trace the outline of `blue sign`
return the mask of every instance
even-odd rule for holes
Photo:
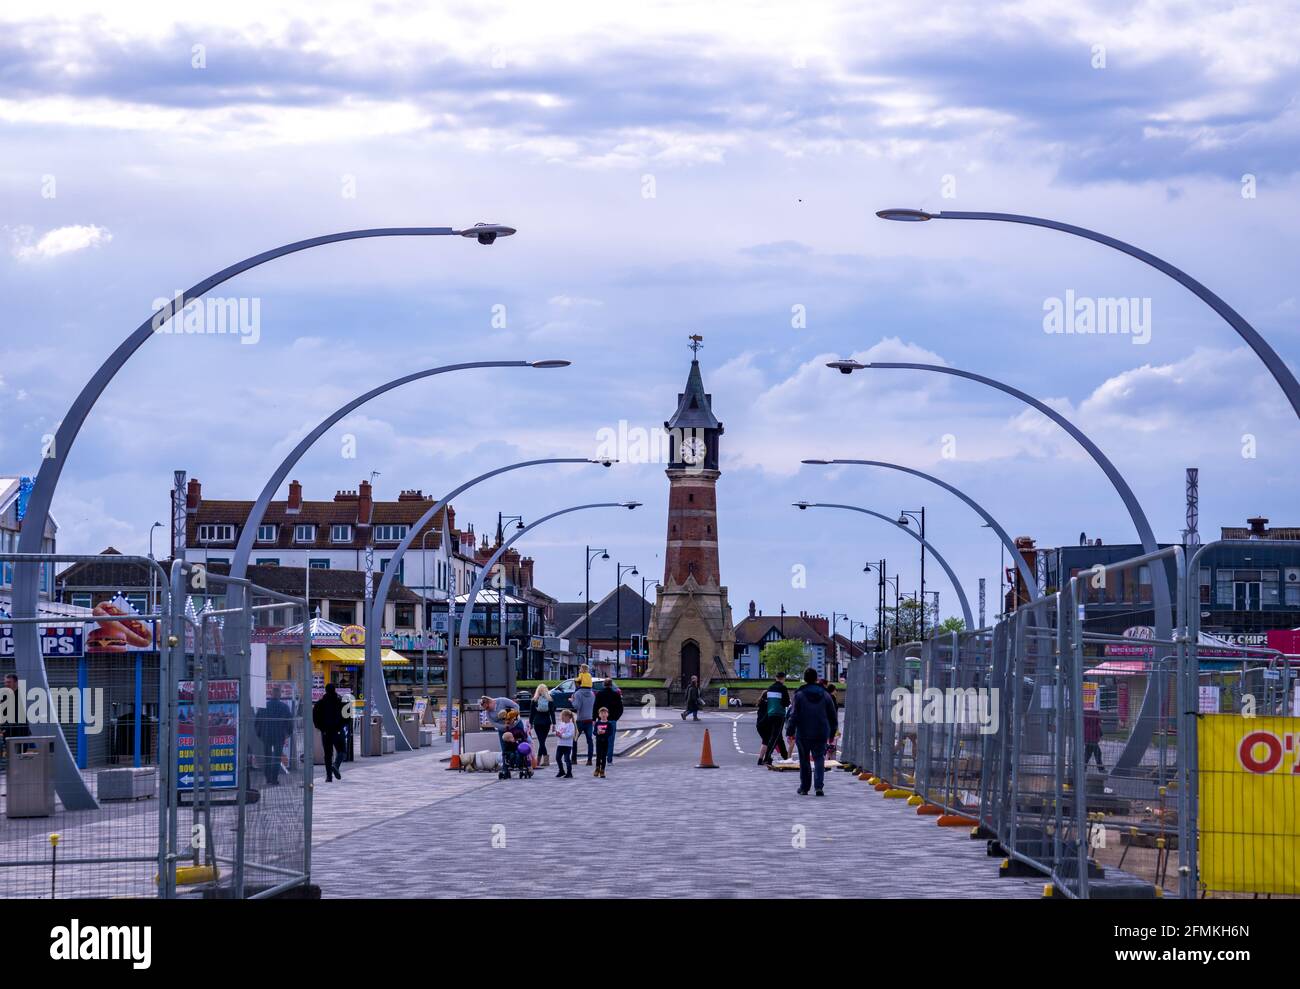
[[[205,744],[208,752],[208,789],[233,789],[237,787],[239,721],[240,717],[239,679],[216,679],[208,681],[207,729],[205,741],[196,738],[197,703],[194,681],[179,681],[178,686],[177,731],[177,790],[188,791],[195,790],[198,771],[197,744]]]
[[[25,517],[30,496],[34,488],[34,478],[27,476],[19,477],[19,484],[15,509],[17,522],[21,523]]]
[[[42,655],[47,658],[81,658],[84,654],[84,628],[80,625],[73,626],[40,626],[39,633]],[[12,658],[14,654],[13,625],[0,625],[0,658]]]

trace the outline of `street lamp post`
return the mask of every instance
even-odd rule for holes
[[[1158,544],[1144,511],[1124,477],[1096,444],[1062,414],[1039,400],[1003,382],[953,367],[911,363],[862,363],[852,360],[839,360],[827,364],[845,374],[865,368],[908,369],[947,374],[975,381],[1011,395],[1048,417],[1079,443],[1103,471],[1123,502],[1136,529],[1145,554],[1158,553]],[[1153,735],[1158,713],[1157,691],[1148,687],[1128,741],[1115,766],[1115,772],[1131,771],[1139,764]],[[1151,567],[1154,601],[1155,638],[1162,642],[1171,641],[1173,633],[1173,617],[1167,575],[1163,561],[1159,561]],[[1161,660],[1158,647],[1153,647],[1153,661]]]
[[[885,590],[886,560],[883,558],[874,564],[870,562],[864,564],[863,572],[867,573],[874,569],[878,572],[877,593],[877,617],[876,634],[877,646],[882,645],[884,638],[884,629],[883,625],[884,613],[886,609]]]
[[[167,321],[228,279],[270,261],[311,248],[344,241],[395,236],[466,236],[486,245],[516,232],[512,227],[494,224],[480,224],[463,230],[446,227],[377,228],[340,232],[287,244],[240,261],[200,281],[159,308],[113,351],[82,389],[61,420],[53,440],[45,446],[45,454],[28,501],[26,519],[19,536],[17,553],[40,554],[45,526],[66,459],[93,406],[120,369],[145,342],[162,330]],[[55,789],[67,810],[94,809],[99,806],[80,774],[62,731],[55,724],[32,724],[32,734],[55,739]],[[15,623],[13,634],[16,674],[30,687],[48,690],[48,678],[35,624]],[[15,568],[12,596],[12,615],[18,618],[35,618],[37,608],[39,564],[19,562]]]
[[[1182,285],[1208,305],[1234,329],[1262,361],[1284,392],[1296,415],[1300,418],[1300,384],[1280,357],[1260,334],[1238,313],[1218,296],[1192,277],[1160,258],[1132,245],[1092,230],[1044,218],[1013,214],[953,211],[930,212],[910,209],[887,209],[876,212],[881,219],[906,221],[951,220],[982,220],[1006,222],[1042,227],[1077,236],[1105,245],[1137,259],[1162,272]]]
[[[804,510],[808,508],[832,508],[853,511],[873,516],[897,527],[919,541],[928,549],[945,572],[953,586],[961,604],[965,620],[968,628],[974,628],[973,617],[968,601],[957,576],[938,551],[919,534],[896,519],[869,509],[850,505],[801,501],[793,503],[794,507]]]
[[[386,602],[402,558],[420,531],[454,498],[480,482],[504,473],[531,466],[558,464],[599,464],[607,467],[614,463],[613,459],[597,460],[582,458],[541,458],[499,467],[481,474],[454,489],[428,509],[410,529],[394,550],[388,564],[383,570],[366,622],[365,647],[365,671],[368,699],[372,696],[389,732],[394,736],[396,747],[404,751],[411,748],[400,730],[388,696],[382,670],[381,649],[382,624]],[[459,700],[460,680],[454,647],[455,641],[449,626],[447,657],[448,714],[445,738],[450,741],[453,704]],[[454,599],[449,599],[449,622],[455,604]],[[467,602],[471,617],[473,603]]]
[[[648,584],[657,584],[657,578],[646,578],[642,577],[641,582],[641,637],[642,651],[648,655],[648,646],[647,642],[648,628],[646,613],[646,602],[645,593]],[[645,662],[638,662],[638,672],[644,675],[645,667]]]
[[[588,666],[588,671],[591,672],[592,661],[591,654],[590,625],[591,602],[590,587],[590,579],[591,563],[596,556],[604,560],[608,560],[609,556],[606,548],[593,549],[587,545],[586,550],[586,580],[585,603],[584,644],[584,657]]]
[[[507,643],[507,608],[505,600],[505,580],[497,581],[498,613],[498,644],[504,647]],[[504,515],[499,511],[498,516],[498,539],[503,538],[503,527],[505,523],[516,522],[516,530],[522,530],[526,528],[523,517],[518,515]],[[524,601],[523,620],[525,624],[524,637],[529,637],[529,630],[527,626],[528,606]],[[485,629],[487,624],[485,615]]]
[[[908,526],[909,519],[917,520],[920,528],[920,573],[921,603],[919,637],[922,642],[925,637],[925,607],[924,603],[925,589],[925,508],[923,507],[917,511],[901,511],[897,523],[902,526]]]
[[[635,565],[624,566],[616,561],[617,575],[615,590],[616,606],[616,644],[614,669],[613,676],[621,675],[619,669],[621,654],[621,593],[622,581],[625,573],[639,577],[639,573]]]
[[[835,662],[835,672],[838,673],[839,663],[839,649],[836,637],[837,633],[837,620],[842,617],[851,622],[849,614],[844,614],[833,611],[832,616],[832,649],[834,650]],[[852,637],[852,626],[850,623],[850,642]]]
[[[1009,534],[986,509],[963,491],[937,477],[918,470],[894,463],[874,460],[848,459],[825,460],[821,459],[804,459],[802,463],[812,465],[839,465],[848,464],[878,467],[900,471],[933,483],[959,498],[980,516],[989,527],[997,534],[1016,562],[1032,600],[1037,600],[1040,596],[1034,574],[1018,551],[1014,541]]]

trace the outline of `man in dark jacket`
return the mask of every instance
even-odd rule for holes
[[[617,723],[624,710],[621,693],[615,685],[613,679],[605,679],[602,689],[595,693],[594,707],[597,712],[602,708],[608,709],[609,726],[606,730],[609,734],[609,740],[607,752],[607,762],[611,764],[614,759],[614,746],[617,735]]]
[[[838,720],[836,707],[828,692],[817,683],[818,677],[816,669],[808,668],[804,674],[804,685],[797,690],[788,711],[785,722],[786,734],[794,740],[798,750],[800,766],[800,785],[797,793],[805,796],[813,787],[817,796],[824,796],[824,761],[828,741],[838,731]]]
[[[281,759],[285,743],[293,732],[293,712],[281,698],[281,687],[274,686],[266,707],[258,711],[255,720],[255,732],[263,746],[264,769],[265,781],[268,785],[278,785],[281,769]]]
[[[771,764],[774,752],[779,751],[783,760],[788,759],[789,754],[784,743],[782,733],[786,712],[790,703],[790,695],[785,683],[786,675],[778,672],[773,682],[759,698],[757,711],[756,726],[761,742],[758,764]]]
[[[681,715],[684,721],[689,714],[695,721],[699,720],[698,713],[702,705],[698,676],[692,676],[686,689],[685,708]]]
[[[326,781],[331,781],[335,778],[341,779],[340,767],[344,754],[342,732],[344,725],[344,704],[342,698],[338,695],[336,685],[331,681],[325,688],[325,693],[320,700],[315,703],[313,710],[313,724],[321,733],[323,754],[327,772]]]

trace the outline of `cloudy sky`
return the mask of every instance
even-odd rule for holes
[[[520,458],[592,455],[601,429],[651,430],[669,415],[688,368],[687,335],[703,333],[702,369],[726,432],[719,494],[723,573],[738,617],[748,605],[872,617],[876,590],[861,564],[884,555],[908,588],[917,585],[915,542],[866,516],[791,510],[794,499],[847,502],[888,513],[926,506],[930,534],[975,600],[980,576],[996,588],[1000,546],[969,509],[942,490],[889,470],[799,467],[804,456],[897,461],[965,488],[1012,531],[1048,545],[1132,540],[1132,525],[1100,472],[1057,427],[998,392],[947,376],[884,369],[844,377],[822,366],[834,356],[947,364],[1004,379],[1070,415],[1127,475],[1162,541],[1181,537],[1184,467],[1200,466],[1202,534],[1257,513],[1294,525],[1300,432],[1280,390],[1224,321],[1169,278],[1112,250],[1051,231],[991,222],[882,223],[873,212],[887,206],[1016,212],[1075,222],[1135,243],[1187,270],[1230,302],[1293,364],[1300,356],[1296,221],[1300,214],[1300,14],[1288,3],[727,3],[257,3],[57,2],[0,10],[0,279],[5,331],[0,340],[0,473],[35,473],[42,445],[92,370],[165,298],[235,261],[289,241],[349,228],[509,222],[520,234],[487,248],[458,239],[395,239],[330,246],[269,264],[217,291],[246,305],[246,334],[159,334],[139,350],[101,399],[71,456],[54,508],[63,551],[146,550],[149,523],[165,519],[172,469],[200,477],[207,497],[251,497],[297,438],[337,406],[381,381],[420,368],[460,360],[567,358],[566,371],[475,370],[416,383],[372,403],[320,443],[296,471],[308,497],[328,497],[378,470],[381,498],[408,487],[442,493],[481,470]],[[583,500],[639,498],[642,511],[569,516],[531,539],[539,585],[562,599],[581,598],[584,542],[661,575],[667,486],[659,463],[612,468],[538,469],[485,483],[457,504],[458,518],[490,526],[498,510],[532,517]],[[1047,333],[1043,321],[1056,302],[1132,299],[1130,333]],[[926,572],[946,615],[958,612],[949,584]],[[613,581],[612,562],[593,571],[597,590]]]

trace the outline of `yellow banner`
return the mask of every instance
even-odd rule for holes
[[[1207,890],[1248,893],[1300,894],[1300,736],[1300,717],[1253,717],[1215,714],[1201,717],[1198,724],[1200,884]]]

